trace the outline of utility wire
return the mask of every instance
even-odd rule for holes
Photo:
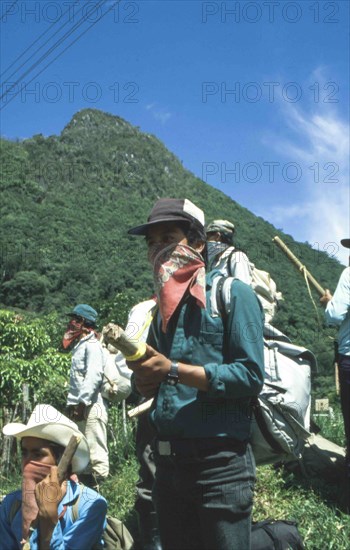
[[[75,43],[89,30],[114,8],[115,5],[121,2],[121,0],[116,0],[112,5],[106,12],[106,13],[101,15],[100,18],[95,21],[72,42],[63,50],[52,60],[32,78],[27,84],[29,84],[36,78],[48,67]],[[14,94],[1,108],[0,106],[0,111],[4,109],[21,91],[20,89],[16,94]]]
[[[49,28],[48,28],[31,44],[4,70],[0,77],[2,79],[5,73],[12,68],[14,64],[15,64],[46,34],[70,11],[70,6],[58,19],[51,24]],[[32,57],[36,55],[47,43],[50,40],[69,22],[69,18],[52,36],[48,38],[48,40],[39,48],[19,67],[6,79],[9,80],[18,70],[22,68],[25,63]],[[74,5],[78,4],[80,0],[76,0]]]
[[[70,29],[58,40],[51,46],[47,52],[46,52],[17,79],[0,97],[0,101],[14,89],[23,79],[43,61],[72,34],[76,30],[88,19],[85,17],[83,17]],[[94,9],[98,10],[97,9],[105,4],[108,0],[99,0],[97,4]],[[100,20],[98,19],[96,22]]]

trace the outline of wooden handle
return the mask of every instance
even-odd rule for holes
[[[72,435],[68,444],[59,462],[57,471],[58,475],[59,483],[61,483],[67,478],[67,474],[69,466],[72,460],[76,450],[80,442],[82,437],[76,435]]]
[[[142,403],[138,406],[128,411],[128,417],[131,418],[140,416],[140,415],[149,410],[153,402],[153,398],[147,401]]]
[[[306,268],[299,260],[291,251],[283,241],[277,236],[276,236],[271,240],[276,243],[292,262],[299,270],[299,271],[303,273],[318,292],[322,297],[325,293],[325,290],[310,273]]]
[[[146,349],[146,343],[136,341],[129,338],[122,328],[115,324],[110,323],[104,327],[102,333],[103,342],[107,345],[110,344],[114,347],[121,351],[127,360],[131,361],[135,361],[139,359],[145,355]]]

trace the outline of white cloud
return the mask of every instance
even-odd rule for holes
[[[166,109],[162,107],[158,107],[156,103],[151,103],[147,105],[146,106],[146,110],[150,111],[152,114],[155,120],[159,122],[164,125],[171,117],[172,115],[173,114]]]
[[[288,204],[283,203],[270,207],[268,218],[276,225],[300,240],[305,240],[321,250],[325,250],[347,266],[348,264],[349,251],[340,245],[340,239],[350,237],[349,223],[350,213],[349,170],[349,127],[341,118],[334,107],[334,105],[317,104],[313,111],[306,112],[294,104],[287,104],[283,111],[284,121],[292,131],[289,138],[283,139],[270,136],[263,141],[282,156],[291,159],[300,165],[303,176],[298,197],[294,203],[288,197]]]

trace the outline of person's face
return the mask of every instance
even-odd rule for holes
[[[51,466],[56,465],[56,459],[53,452],[49,442],[43,439],[34,437],[25,437],[21,439],[22,462],[22,470],[28,462],[33,461],[40,462]]]
[[[165,247],[172,244],[183,244],[187,245],[188,241],[186,236],[182,229],[172,222],[168,223],[160,223],[155,225],[149,229],[147,234],[146,239],[148,250],[148,258],[150,262],[160,250]]]
[[[207,235],[207,241],[210,242],[219,242],[221,238],[221,236],[219,232],[208,232]]]
[[[174,222],[163,222],[155,225],[149,228],[146,238],[148,249],[148,259],[151,261],[157,253],[163,248],[172,244],[178,244],[189,245],[188,240],[183,230]],[[204,243],[199,243],[191,247],[200,252],[204,249]]]
[[[187,238],[185,234],[181,228],[177,226],[175,222],[163,222],[155,225],[149,228],[148,233],[146,239],[148,247],[155,245],[162,245],[166,246],[174,243],[179,244],[188,244]]]

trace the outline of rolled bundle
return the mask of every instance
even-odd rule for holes
[[[127,361],[135,361],[143,357],[146,352],[146,344],[143,342],[136,341],[128,337],[124,330],[114,323],[108,323],[104,328],[103,326],[101,342],[107,346],[111,346],[122,352]]]

